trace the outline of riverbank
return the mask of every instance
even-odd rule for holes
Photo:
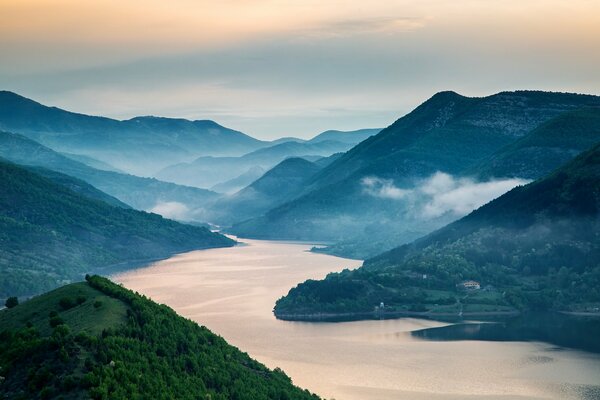
[[[520,311],[517,310],[513,311],[475,312],[453,313],[399,311],[388,312],[325,313],[299,314],[283,314],[274,313],[276,318],[285,321],[324,322],[338,322],[383,319],[414,318],[420,318],[436,320],[436,319],[445,320],[449,318],[453,320],[468,317],[507,317],[520,315]]]

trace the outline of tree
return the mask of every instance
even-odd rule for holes
[[[18,298],[16,297],[10,297],[6,300],[5,305],[6,307],[10,309],[18,305],[19,303]]]

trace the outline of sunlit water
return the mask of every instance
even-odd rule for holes
[[[174,309],[180,314],[202,324],[271,368],[280,367],[299,385],[327,398],[355,400],[422,399],[600,399],[600,355],[564,349],[538,342],[426,341],[410,335],[409,331],[445,325],[439,322],[414,319],[378,320],[336,323],[310,323],[279,321],[271,313],[275,301],[298,283],[310,278],[320,279],[330,272],[359,266],[360,262],[307,252],[311,245],[249,240],[245,240],[246,246],[192,252],[176,256],[148,267],[117,275],[113,279]]]

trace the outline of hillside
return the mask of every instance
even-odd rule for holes
[[[131,399],[135,398],[158,399],[212,399],[216,400],[314,399],[318,397],[296,387],[280,369],[270,370],[207,329],[177,315],[173,310],[123,288],[104,278],[92,275],[86,282],[71,284],[30,300],[11,309],[0,311],[0,366],[3,378],[0,387],[0,397],[19,399]]]
[[[88,272],[120,263],[134,263],[143,260],[165,258],[175,253],[197,249],[230,246],[234,244],[232,240],[203,228],[180,224],[153,214],[112,206],[104,202],[86,197],[31,171],[10,163],[0,162],[0,276],[0,298],[36,294],[73,280],[78,280]]]
[[[251,152],[240,157],[201,157],[189,163],[181,163],[167,167],[156,174],[159,179],[180,184],[204,188],[208,188],[237,177],[249,170],[257,167],[268,170],[287,158],[292,157],[322,156],[326,157],[336,153],[345,151],[352,147],[352,144],[334,141],[321,141],[316,143],[288,141]]]
[[[96,200],[99,200],[112,206],[118,207],[126,209],[131,209],[132,207],[109,195],[99,190],[98,189],[82,180],[49,169],[38,167],[28,167],[29,170],[73,191],[85,197]]]
[[[222,225],[228,226],[233,222],[248,219],[260,215],[268,210],[298,194],[310,178],[322,168],[306,159],[293,157],[284,160],[246,187],[234,194],[219,199],[210,210],[213,220]]]
[[[596,308],[600,303],[600,143],[548,176],[525,186],[516,188],[461,219],[423,238],[366,261],[361,269],[329,275],[324,281],[308,281],[291,290],[287,296],[279,300],[275,308],[276,315],[287,319],[302,314],[329,313],[372,313],[375,305],[385,302],[385,312],[394,313],[428,312],[443,313],[505,311],[536,308],[583,311]],[[470,292],[456,291],[456,285],[465,280],[476,280],[488,289]]]
[[[584,108],[561,114],[541,125],[526,136],[507,146],[467,171],[486,180],[492,177],[512,177],[517,176],[522,178],[535,179],[545,175],[567,162],[583,151],[600,141],[600,107]]]
[[[217,198],[217,194],[207,190],[182,186],[149,178],[144,178],[110,171],[98,170],[64,156],[40,144],[21,135],[0,131],[0,156],[12,162],[24,165],[41,167],[60,172],[81,179],[108,194],[137,209],[150,210],[158,204],[168,202],[176,202],[184,204],[191,210],[200,207]]]
[[[226,128],[210,120],[191,121],[183,119],[152,117],[138,117],[123,121],[69,112],[55,107],[49,107],[8,91],[0,91],[0,129],[20,133],[57,151],[86,155],[108,163],[122,170],[145,176],[175,162],[187,160],[203,155],[235,156],[247,153],[268,144],[237,131]]]
[[[379,232],[383,244],[391,235],[398,239],[415,239],[413,233],[425,234],[463,215],[448,215],[436,221],[419,218],[411,210],[412,205],[401,199],[403,191],[412,191],[424,181],[433,177],[440,171],[458,180],[469,175],[464,173],[503,148],[519,140],[539,126],[562,113],[589,106],[600,105],[600,97],[574,94],[520,91],[505,92],[482,98],[468,98],[452,92],[438,93],[411,112],[377,134],[360,143],[314,176],[299,197],[267,212],[264,216],[234,225],[233,232],[242,237],[261,237],[329,241],[355,241],[367,237],[371,240],[373,231]],[[373,226],[372,221],[383,221],[390,229]],[[368,184],[376,182],[376,190]]]

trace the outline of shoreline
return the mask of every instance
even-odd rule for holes
[[[428,319],[445,318],[482,317],[492,317],[496,316],[500,317],[515,316],[521,314],[521,311],[516,310],[512,311],[473,312],[457,313],[442,313],[401,311],[387,312],[359,312],[337,313],[308,313],[304,314],[286,313],[274,313],[275,319],[286,321],[309,322],[342,322],[366,320],[381,319],[397,319],[411,317]]]

